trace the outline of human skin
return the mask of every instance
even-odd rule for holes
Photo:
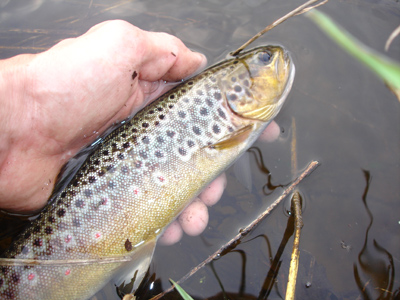
[[[0,61],[0,155],[0,209],[16,213],[30,213],[40,210],[46,203],[52,192],[58,174],[63,165],[81,149],[92,142],[108,128],[134,114],[172,86],[164,82],[178,82],[205,66],[206,60],[202,54],[192,52],[177,38],[164,33],[146,32],[124,21],[115,20],[100,23],[81,36],[64,40],[44,52],[36,54],[24,54]],[[198,234],[205,228],[203,220],[208,220],[207,208],[202,199],[204,191],[200,196],[199,214],[192,225],[184,225],[184,230],[192,234]],[[227,179],[217,181],[217,193],[206,196],[214,203],[220,198]],[[203,221],[203,227],[199,228],[196,219]],[[190,229],[197,226],[197,230]],[[172,243],[166,238],[168,244]]]

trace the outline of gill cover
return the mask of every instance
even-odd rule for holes
[[[294,66],[288,53],[281,46],[263,46],[246,52],[237,57],[233,63],[233,67],[225,76],[220,79],[220,86],[229,107],[235,114],[245,118],[267,122],[273,119],[279,111],[291,87],[294,76]]]

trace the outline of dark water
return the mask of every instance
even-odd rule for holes
[[[304,180],[299,187],[305,206],[300,247],[300,262],[297,290],[297,299],[394,299],[399,296],[400,242],[400,105],[394,96],[375,76],[331,42],[312,22],[303,16],[298,16],[280,25],[254,44],[280,43],[291,51],[296,65],[296,76],[292,92],[277,120],[283,131],[279,141],[269,144],[258,143],[265,166],[271,171],[271,185],[287,184],[292,180],[290,160],[293,118],[297,129],[297,153],[299,169],[303,168],[312,160],[319,160],[322,164],[312,175]],[[165,31],[178,36],[190,47],[205,54],[211,64],[221,59],[258,31],[301,3],[301,1],[227,1],[156,1],[12,1],[2,0],[0,4],[0,59],[22,53],[43,51],[61,39],[79,35],[101,21],[112,19],[124,19],[146,30]],[[232,251],[215,261],[182,285],[193,296],[200,299],[222,299],[222,292],[233,293],[229,299],[284,299],[293,237],[288,226],[291,221],[282,204]],[[211,209],[210,223],[205,233],[198,237],[185,237],[178,245],[157,248],[152,269],[155,290],[169,287],[168,277],[176,280],[226,242],[270,204],[282,192],[281,188],[270,191],[264,187],[269,177],[259,169],[255,154],[250,154],[253,173],[253,185],[251,193],[237,182],[232,172],[228,173],[228,186],[222,200]],[[331,1],[321,8],[366,44],[381,52],[388,36],[400,23],[400,6],[398,1]],[[400,61],[400,38],[396,38],[387,55]],[[112,299],[115,295],[112,289],[106,289],[97,299]]]

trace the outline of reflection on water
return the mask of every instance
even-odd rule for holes
[[[363,170],[366,182],[366,186],[362,196],[362,200],[370,220],[370,222],[366,230],[365,237],[365,241],[362,249],[358,255],[358,264],[354,263],[354,275],[356,283],[362,295],[363,299],[395,299],[395,297],[399,296],[400,290],[398,286],[395,286],[395,272],[393,259],[393,255],[383,247],[374,239],[372,243],[368,241],[369,232],[373,224],[374,217],[367,204],[367,198],[368,192],[372,179],[369,171]]]
[[[296,118],[299,168],[315,158],[321,165],[299,188],[308,208],[304,211],[297,293],[298,299],[394,299],[399,296],[400,243],[399,239],[400,183],[400,107],[398,102],[379,80],[332,43],[305,17],[296,17],[280,25],[255,44],[259,45],[273,41],[284,45],[293,55],[297,71],[293,91],[277,119],[278,124],[285,129],[290,128],[292,117]],[[239,46],[248,38],[303,1],[177,0],[168,1],[152,0],[142,1],[70,0],[0,1],[0,59],[27,52],[33,53],[45,50],[62,39],[79,35],[101,21],[120,18],[147,30],[165,31],[176,35],[192,48],[206,54],[211,65]],[[199,238],[185,237],[178,245],[157,248],[154,261],[147,284],[147,292],[159,291],[170,286],[168,278],[178,279],[219,247],[268,206],[291,179],[290,152],[290,138],[270,144],[257,143],[257,149],[250,152],[250,166],[252,170],[252,192],[238,182],[233,174],[228,172],[228,185],[222,200],[211,209],[210,223],[206,232]],[[197,299],[212,298],[221,300],[223,290],[233,299],[263,299],[268,295],[270,300],[284,297],[291,248],[290,217],[278,208],[232,251],[213,263],[215,275],[210,267],[204,269],[182,286]],[[398,25],[400,14],[398,2],[390,0],[372,1],[350,0],[346,1],[331,1],[321,8],[361,40],[381,52],[388,36]],[[387,54],[395,60],[400,60],[400,38],[396,38]],[[110,286],[97,295],[97,299],[118,299],[114,286]]]

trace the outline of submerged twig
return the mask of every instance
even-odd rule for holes
[[[237,55],[250,44],[260,37],[261,36],[273,28],[282,23],[286,20],[296,15],[298,15],[306,12],[312,9],[321,5],[325,4],[328,0],[324,0],[320,3],[316,5],[312,6],[311,5],[321,0],[310,0],[305,3],[301,5],[284,16],[278,19],[274,22],[266,27],[241,46],[238,49],[231,53],[232,57]]]
[[[295,300],[295,291],[299,262],[299,250],[300,234],[303,223],[302,219],[301,212],[300,196],[298,191],[295,191],[292,200],[292,204],[295,221],[295,233],[292,252],[287,285],[285,300]]]
[[[253,221],[247,226],[243,229],[233,238],[205,260],[195,267],[179,280],[176,283],[180,284],[189,278],[199,270],[207,264],[221,255],[225,251],[230,248],[237,243],[240,239],[246,235],[263,219],[270,214],[273,209],[288,195],[296,188],[299,183],[315,169],[319,165],[318,161],[312,161],[297,179],[287,188],[284,191],[268,208]],[[171,287],[150,299],[155,300],[159,299],[174,289]]]
[[[288,281],[286,292],[285,300],[295,300],[295,292],[297,277],[299,261],[299,249],[300,233],[303,223],[301,213],[301,207],[300,194],[296,187],[291,200],[291,210],[295,220],[294,223],[294,237],[293,246],[290,264],[289,270]],[[297,131],[295,119],[293,116],[292,121],[292,137],[291,154],[292,176],[297,174]]]

